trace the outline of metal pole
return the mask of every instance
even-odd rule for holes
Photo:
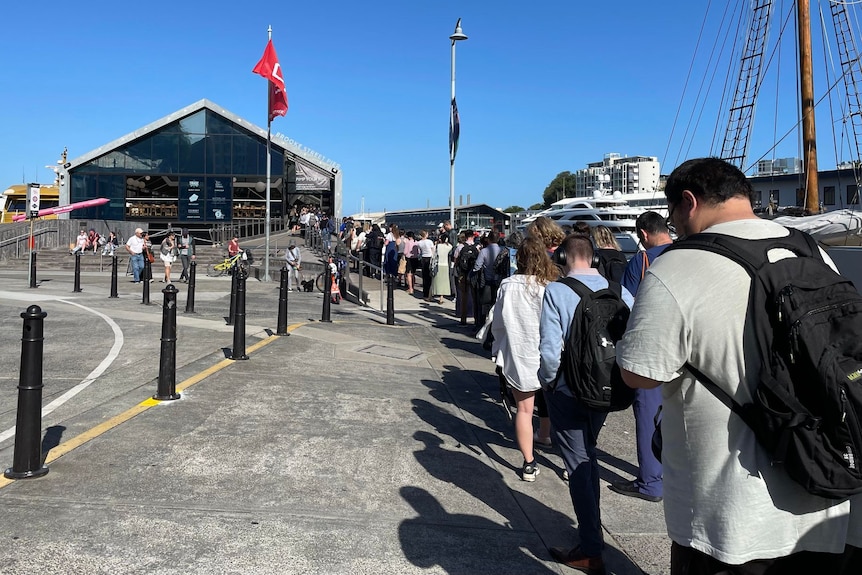
[[[245,360],[249,359],[245,352],[245,295],[247,272],[244,266],[238,266],[235,270],[234,274],[236,278],[236,306],[233,324],[234,328],[231,360]]]
[[[272,119],[271,114],[272,105],[271,101],[272,91],[268,80],[267,85],[268,100],[267,111],[267,116],[268,120],[267,124],[266,171],[266,189],[265,212],[265,224],[266,228],[265,233],[264,281],[270,281],[269,272],[270,229],[271,205],[271,123]],[[271,40],[271,25],[268,28],[268,40]]]
[[[152,276],[151,265],[145,254],[144,256],[144,260],[142,296],[142,305],[150,305],[150,280]]]
[[[449,175],[450,206],[449,215],[450,221],[455,227],[455,186],[454,165],[455,161],[454,138],[454,133],[450,133],[450,164]],[[450,119],[450,132],[454,129],[454,112],[452,104],[455,100],[456,91],[455,68],[455,46],[456,42],[453,38],[451,41],[451,63],[450,67],[451,75]]]
[[[22,346],[20,367],[18,405],[14,445],[13,466],[5,471],[4,476],[11,479],[22,479],[40,477],[48,473],[48,468],[42,463],[41,452],[41,411],[43,383],[42,379],[43,363],[43,320],[47,315],[38,305],[31,305],[21,316],[24,320],[23,325]]]
[[[279,294],[279,300],[277,326],[276,335],[283,336],[289,335],[287,331],[288,290],[289,275],[289,271],[286,265],[281,268]]]
[[[37,256],[36,252],[31,250],[30,255],[29,280],[29,288],[38,288],[37,283],[36,260]]]
[[[227,325],[233,325],[235,312],[236,312],[237,301],[237,283],[239,271],[243,266],[234,265],[230,270],[231,276],[231,288],[228,319],[227,321]]]
[[[117,284],[118,280],[117,276],[118,272],[118,257],[113,254],[112,258],[111,281],[110,294],[109,298],[118,298],[118,286]]]
[[[395,276],[388,273],[387,282],[387,290],[386,325],[395,325],[394,308],[394,284]]]
[[[327,323],[331,322],[331,294],[332,280],[330,266],[326,262],[324,272],[324,294],[321,321]]]
[[[186,307],[184,313],[195,313],[194,307],[195,305],[196,265],[196,261],[192,260],[190,263],[189,271],[187,280],[188,282]]]
[[[157,394],[152,397],[157,400],[175,400],[180,398],[180,394],[176,393],[176,348],[177,336],[176,309],[177,289],[173,284],[169,284],[162,291],[164,298],[160,354],[160,363]]]
[[[73,292],[82,292],[80,281],[80,269],[81,251],[76,252],[75,259],[74,282],[73,288]]]

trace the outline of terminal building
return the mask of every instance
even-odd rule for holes
[[[203,99],[64,164],[58,174],[61,205],[97,198],[108,198],[108,204],[76,211],[72,218],[92,220],[138,221],[156,228],[176,225],[198,229],[229,225],[238,221],[265,221],[267,205],[267,130],[250,123],[208,100]],[[342,172],[337,164],[280,136],[271,137],[270,219],[282,222],[293,205],[313,205],[340,218],[342,206]]]
[[[485,204],[462,204],[455,207],[455,220],[453,228],[459,231],[469,229],[476,231],[487,231],[493,229],[503,233],[508,233],[510,226],[510,214]],[[450,214],[449,206],[444,207],[396,211],[386,211],[385,216],[385,223],[389,225],[396,224],[401,230],[418,232],[425,230],[435,234],[439,224],[449,220]]]

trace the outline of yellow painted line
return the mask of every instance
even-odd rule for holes
[[[45,464],[51,463],[60,457],[127,421],[162,402],[156,399],[148,398],[137,405],[118,415],[60,444],[49,451],[45,459]],[[228,366],[235,364],[235,360],[225,359],[212,366],[190,377],[176,385],[176,391],[179,392],[201,381],[207,377],[214,374]],[[246,353],[253,353],[275,341],[282,336],[272,335],[259,341],[246,349]],[[5,477],[0,477],[0,489],[16,481]],[[305,324],[299,323],[288,326],[287,331],[289,333]]]

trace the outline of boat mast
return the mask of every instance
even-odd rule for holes
[[[814,214],[819,213],[818,175],[815,125],[811,35],[810,24],[810,11],[809,0],[797,0],[799,40],[799,55],[801,98],[801,108],[803,151],[803,167],[806,178],[805,196],[806,200],[805,210],[806,214]]]

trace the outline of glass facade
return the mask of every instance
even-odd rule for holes
[[[183,223],[215,223],[241,218],[265,218],[266,190],[266,140],[209,109],[202,109],[70,170],[70,200],[76,202],[96,198],[108,198],[108,204],[75,212],[75,218],[86,219],[169,221]],[[272,146],[270,215],[274,218],[283,216],[282,199],[289,189],[286,175],[293,163],[277,146]]]

